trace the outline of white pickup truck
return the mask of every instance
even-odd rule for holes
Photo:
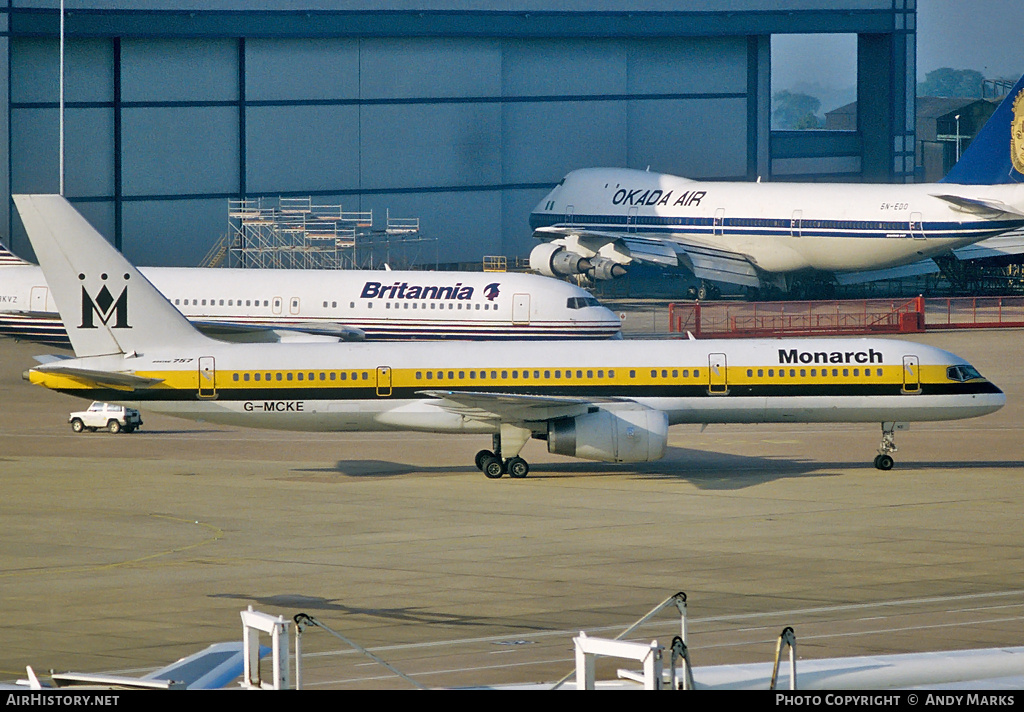
[[[126,432],[131,433],[143,424],[140,414],[137,410],[118,405],[101,402],[93,402],[87,410],[70,413],[69,422],[74,432],[80,433],[86,430],[93,431],[100,429],[105,429],[112,433]]]

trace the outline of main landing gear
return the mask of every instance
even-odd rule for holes
[[[493,435],[492,444],[493,450],[482,450],[475,455],[475,464],[488,478],[497,479],[508,473],[510,477],[518,479],[525,478],[529,472],[529,464],[518,455],[531,433],[528,429],[502,424],[500,432]],[[514,456],[505,459],[502,457],[503,441],[507,451]]]
[[[894,431],[907,429],[907,423],[884,422],[881,424],[882,430],[882,439],[878,450],[878,454],[874,459],[874,465],[877,469],[885,471],[891,470],[894,465],[894,460],[891,454],[897,451],[894,438]]]

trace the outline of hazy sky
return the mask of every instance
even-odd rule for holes
[[[943,67],[978,70],[987,78],[1005,78],[1016,80],[1024,73],[1024,0],[917,0],[917,74],[921,81],[929,71]],[[822,99],[823,111],[853,100],[856,72],[856,37],[851,35],[777,35],[773,37],[772,53],[773,91],[792,89],[808,92]]]

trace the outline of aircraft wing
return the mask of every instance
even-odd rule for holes
[[[753,264],[746,254],[721,249],[704,243],[699,237],[678,233],[659,238],[640,235],[628,232],[583,230],[570,227],[546,227],[535,230],[534,237],[542,240],[565,239],[570,250],[574,244],[598,254],[609,245],[617,247],[617,251],[633,259],[666,267],[683,267],[692,272],[696,278],[754,287],[761,286],[762,282]]]
[[[975,214],[993,216],[1001,214],[1010,214],[1020,216],[1024,216],[1020,208],[1011,206],[1001,201],[987,199],[971,198],[953,195],[933,195],[933,197],[946,201],[961,211]]]
[[[953,250],[956,257],[961,260],[1018,255],[1024,253],[1024,231],[1014,231]]]
[[[36,368],[35,370],[46,373],[63,375],[83,382],[87,384],[119,390],[128,391],[147,389],[163,381],[163,379],[136,376],[130,373],[99,371],[66,366],[54,365],[59,362],[52,362]]]
[[[426,390],[418,393],[439,399],[439,406],[446,411],[483,422],[542,422],[559,418],[574,417],[585,413],[597,403],[619,402],[623,399],[607,398],[585,398],[525,395],[439,390]]]
[[[206,649],[181,659],[174,663],[144,676],[142,680],[153,681],[174,681],[184,686],[184,689],[223,689],[244,673],[244,646],[242,642],[225,642],[211,645]],[[262,644],[259,648],[259,657],[263,658],[272,650]]]
[[[305,342],[328,341],[365,341],[365,332],[357,328],[330,322],[309,322],[284,326],[278,325],[265,325],[223,321],[192,321],[193,325],[206,336],[226,342],[249,343]]]
[[[953,250],[954,257],[962,261],[1024,254],[1024,231],[1014,231]],[[839,284],[846,285],[938,273],[941,268],[931,259],[926,259],[911,264],[887,269],[837,274],[836,279]]]

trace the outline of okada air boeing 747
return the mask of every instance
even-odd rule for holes
[[[225,343],[202,335],[60,195],[21,195],[14,198],[71,340],[76,358],[51,359],[26,372],[29,381],[61,392],[187,418],[241,426],[310,431],[419,431],[493,435],[492,449],[479,452],[475,461],[488,477],[526,477],[530,467],[519,454],[531,438],[546,440],[549,452],[604,462],[640,462],[660,459],[666,451],[669,425],[682,423],[881,422],[883,439],[874,463],[881,469],[892,468],[893,430],[901,422],[958,419],[985,415],[1002,407],[1006,396],[960,356],[921,344],[878,339],[668,340],[609,340],[580,346],[580,342],[477,342],[253,344]]]
[[[945,181],[933,184],[891,184],[698,181],[662,173],[622,168],[588,168],[572,171],[535,207],[529,219],[536,238],[544,241],[530,252],[531,267],[545,275],[588,273],[593,279],[611,279],[624,274],[633,260],[684,269],[702,281],[700,297],[715,293],[715,282],[743,286],[754,292],[787,292],[798,298],[827,290],[839,276],[846,283],[857,281],[854,275],[915,263],[1024,227],[1024,81],[1022,77],[979,133]]]

